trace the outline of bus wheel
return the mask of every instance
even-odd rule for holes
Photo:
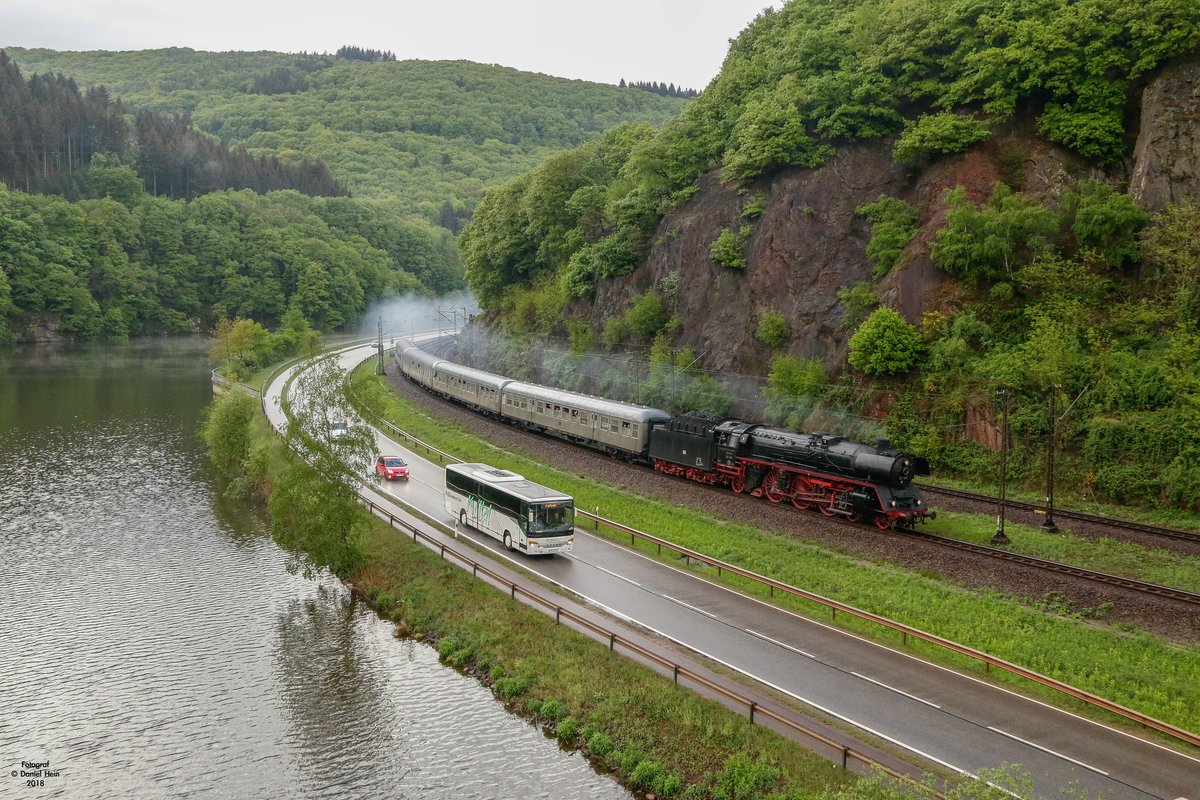
[[[503,537],[503,544],[506,550],[510,551],[512,550],[510,534],[506,531]]]
[[[459,522],[464,528],[467,527],[467,519],[465,509],[460,509]]]

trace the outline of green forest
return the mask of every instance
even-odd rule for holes
[[[371,300],[385,295],[450,290],[462,285],[452,234],[419,221],[404,221],[375,204],[348,198],[312,198],[290,190],[260,195],[248,190],[209,193],[189,202],[136,193],[125,204],[111,197],[71,202],[59,196],[0,191],[0,339],[12,339],[16,319],[42,318],[53,321],[58,332],[77,339],[116,338],[157,333],[192,333],[206,331],[223,319],[243,318],[274,325],[295,309],[317,330],[329,331],[357,321]],[[127,166],[113,169],[133,176]]]
[[[395,292],[447,293],[464,286],[455,238],[486,188],[535,166],[549,154],[585,141],[630,118],[659,123],[677,113],[685,101],[635,89],[565,80],[465,62],[396,62],[394,55],[348,46],[333,54],[207,53],[175,48],[155,51],[70,53],[12,48],[0,55],[0,140],[11,143],[0,159],[0,277],[0,342],[28,334],[31,321],[76,340],[209,330],[221,320],[249,319],[273,326],[295,309],[309,325],[326,332],[356,322],[371,300]]]
[[[369,61],[326,54],[292,54],[265,52],[200,52],[184,48],[126,52],[67,52],[11,47],[6,51],[25,73],[65,73],[81,86],[101,85],[128,104],[188,117],[196,128],[226,143],[243,145],[251,154],[276,157],[288,165],[307,158],[323,161],[355,197],[381,200],[402,215],[413,214],[457,232],[486,189],[534,168],[551,153],[579,145],[621,122],[643,122],[658,125],[676,116],[688,101],[636,89],[565,79],[465,61]]]
[[[999,4],[968,0],[791,1],[779,11],[764,11],[732,44],[720,76],[662,130],[628,125],[561,155],[487,194],[463,234],[461,247],[468,283],[497,324],[517,336],[569,338],[571,351],[544,364],[547,373],[570,376],[591,343],[651,345],[647,378],[637,388],[640,401],[673,407],[729,411],[734,395],[700,370],[692,353],[672,345],[690,321],[671,317],[672,298],[688,289],[678,276],[639,295],[625,312],[613,308],[602,332],[571,321],[565,310],[592,297],[597,281],[629,275],[646,259],[663,215],[694,195],[699,177],[712,170],[745,194],[742,227],[713,232],[712,260],[734,271],[747,269],[741,245],[753,232],[779,170],[817,168],[848,143],[875,139],[916,176],[921,167],[984,142],[1010,120],[1031,120],[1038,137],[1065,147],[1106,181],[1079,180],[1054,199],[1025,194],[1016,170],[983,203],[970,202],[960,188],[945,198],[946,216],[927,253],[935,265],[958,281],[943,307],[914,324],[880,304],[879,287],[917,231],[917,212],[897,197],[859,207],[871,226],[868,281],[841,290],[850,348],[849,364],[829,375],[823,364],[783,354],[791,337],[782,318],[747,320],[760,344],[778,354],[761,399],[764,415],[797,427],[827,426],[840,416],[877,418],[886,395],[885,433],[897,444],[929,457],[935,468],[995,476],[997,454],[962,435],[968,408],[998,421],[1001,390],[1013,408],[1014,472],[1035,484],[1044,469],[1051,394],[1057,405],[1055,443],[1066,450],[1063,467],[1081,496],[1121,502],[1160,501],[1200,510],[1200,207],[1183,203],[1152,216],[1125,195],[1121,172],[1131,153],[1139,89],[1157,69],[1200,54],[1200,5],[1178,0],[1132,5],[1114,0],[1016,0]]]

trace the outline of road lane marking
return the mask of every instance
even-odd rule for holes
[[[1086,763],[1075,759],[1058,752],[1024,739],[1006,731],[990,726],[987,729],[1034,748],[1051,755],[1062,759],[1107,777],[1111,777],[1109,773],[1099,769]]]
[[[639,588],[642,588],[641,584],[617,573],[579,558],[573,554],[566,554],[572,559],[588,565],[613,577]]]
[[[710,612],[687,603],[665,594],[660,594],[660,596],[667,600],[682,606],[713,619],[717,619],[716,615]]]
[[[744,631],[754,636],[783,648],[815,660],[817,657],[812,654],[765,635],[749,628]]]
[[[738,591],[729,586],[712,581],[705,576],[655,559],[648,555],[582,530],[577,530],[577,535],[588,538],[598,544],[608,546],[709,586],[785,615],[844,637],[856,640],[867,646],[880,649],[930,668],[944,672],[956,678],[971,682],[985,689],[1001,692],[1020,702],[1035,704],[1049,711],[1101,728],[1108,733],[1132,739],[1140,745],[1152,747],[1172,756],[1200,764],[1200,758],[1127,731],[1107,725],[1100,721],[1088,718],[1066,709],[1054,706],[1047,702],[995,684],[922,658],[852,632],[803,615],[761,598]]]
[[[941,711],[941,706],[932,702],[879,681],[870,677],[852,671],[850,674],[901,695],[930,706]]]

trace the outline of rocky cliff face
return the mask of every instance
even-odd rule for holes
[[[929,262],[929,244],[945,219],[947,190],[961,185],[975,203],[985,199],[999,180],[1052,201],[1067,187],[1086,177],[1102,179],[1131,192],[1135,199],[1154,211],[1171,202],[1200,199],[1200,67],[1200,63],[1168,70],[1149,83],[1142,95],[1140,128],[1132,172],[1100,173],[1070,153],[1037,137],[1032,123],[1010,125],[966,153],[946,157],[914,172],[891,163],[891,140],[841,147],[834,158],[817,170],[788,169],[750,189],[765,194],[767,203],[745,248],[748,265],[742,270],[717,265],[708,254],[712,243],[724,228],[739,230],[747,197],[721,182],[719,171],[703,177],[697,194],[662,220],[650,255],[632,276],[599,282],[593,304],[575,309],[601,330],[609,317],[622,314],[633,296],[657,285],[668,274],[679,271],[681,287],[674,312],[687,321],[677,343],[695,349],[708,369],[765,376],[774,353],[753,336],[760,316],[769,309],[783,313],[794,335],[785,351],[794,356],[821,358],[830,370],[844,362],[850,334],[837,290],[870,278],[871,267],[865,254],[871,223],[855,214],[856,207],[885,195],[902,199],[919,209],[919,231],[896,268],[876,288],[883,301],[917,324],[926,311],[942,309],[963,288]]]
[[[1159,211],[1168,204],[1200,199],[1200,61],[1168,68],[1148,85],[1142,95],[1140,127],[1134,153],[1129,192],[1135,201],[1153,211]]]

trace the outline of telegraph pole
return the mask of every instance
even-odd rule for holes
[[[1001,434],[1002,438],[999,483],[999,490],[997,514],[997,529],[991,540],[992,545],[1008,544],[1010,541],[1005,532],[1006,467],[1009,432],[1009,395],[1007,390],[1001,390],[997,393],[1002,396],[1002,410],[1003,418],[1001,428]]]
[[[1046,516],[1040,528],[1049,532],[1056,532],[1058,529],[1053,517],[1054,505],[1054,479],[1053,475],[1054,463],[1054,456],[1056,444],[1056,414],[1055,401],[1057,392],[1061,386],[1057,384],[1052,384],[1049,399],[1049,440],[1047,454],[1047,469],[1046,473],[1047,491],[1047,507]]]
[[[385,366],[383,340],[383,321],[381,315],[378,319],[378,340],[376,346],[378,353],[378,359],[376,375],[385,375]]]

